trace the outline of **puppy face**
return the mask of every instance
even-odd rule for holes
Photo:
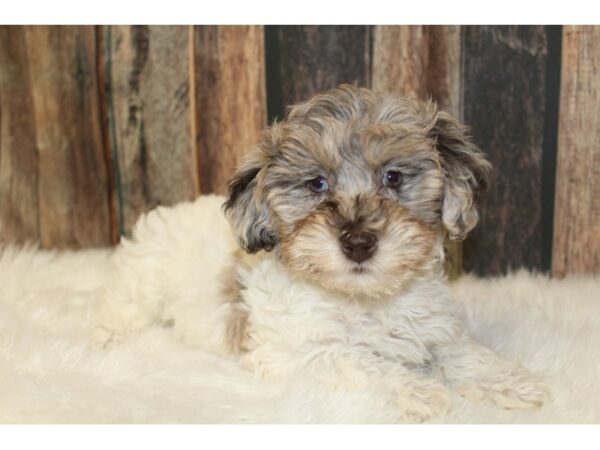
[[[454,239],[462,239],[477,223],[476,203],[479,191],[485,186],[489,167],[482,154],[466,137],[464,128],[432,104],[423,104],[390,95],[378,95],[369,90],[346,85],[316,96],[306,103],[292,107],[286,120],[265,131],[257,149],[250,154],[230,183],[228,200],[224,207],[243,248],[250,252],[275,249],[278,256],[293,270],[311,278],[326,287],[353,295],[375,297],[389,295],[399,290],[425,270],[440,262],[443,237],[447,234]]]

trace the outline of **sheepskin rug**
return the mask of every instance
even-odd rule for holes
[[[264,380],[241,368],[236,362],[191,348],[176,339],[171,329],[158,327],[148,329],[109,349],[97,348],[89,342],[99,302],[96,292],[106,281],[109,250],[57,253],[40,251],[33,248],[18,250],[7,248],[0,255],[0,423],[359,423],[398,422],[397,410],[385,406],[385,398],[374,390],[335,391],[298,375],[284,382]],[[552,389],[554,400],[537,411],[507,411],[495,406],[474,405],[455,395],[451,413],[432,421],[436,423],[600,423],[600,277],[575,277],[557,280],[521,271],[503,278],[483,279],[465,276],[453,284],[458,297],[464,303],[473,333],[483,342],[508,359],[518,359],[528,368],[544,377]],[[79,281],[60,284],[63,279]]]

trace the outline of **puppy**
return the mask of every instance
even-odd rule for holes
[[[476,402],[493,402],[507,408],[539,407],[549,395],[545,384],[515,362],[506,361],[470,337],[443,273],[444,237],[461,241],[478,221],[477,205],[491,167],[480,150],[470,141],[465,128],[431,102],[422,103],[345,84],[291,108],[286,119],[265,130],[257,147],[250,153],[230,182],[229,194],[223,206],[229,225],[220,210],[223,200],[218,197],[200,197],[196,202],[155,210],[138,221],[131,240],[124,240],[113,256],[113,274],[96,338],[103,344],[119,340],[129,332],[158,322],[171,327],[188,343],[235,358],[263,376],[284,378],[299,369],[333,386],[356,387],[376,385],[387,392],[408,421],[423,421],[450,408],[449,388]]]

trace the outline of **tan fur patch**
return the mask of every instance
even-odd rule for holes
[[[237,354],[248,350],[248,339],[247,328],[249,315],[247,310],[243,310],[235,306],[227,324],[226,339],[227,348],[233,353]]]
[[[247,344],[248,336],[247,331],[249,315],[248,309],[241,294],[242,286],[238,280],[237,275],[237,270],[242,261],[246,256],[241,250],[236,253],[236,262],[223,271],[220,278],[222,294],[230,306],[230,313],[227,319],[225,338],[225,345],[228,350],[233,353],[239,353],[247,350]]]
[[[426,269],[430,269],[439,262],[435,256],[435,246],[438,241],[438,231],[420,221],[405,208],[389,199],[366,199],[362,207],[352,208],[347,212],[348,216],[344,216],[327,208],[319,208],[306,218],[298,222],[293,233],[281,235],[280,255],[290,268],[315,280],[327,287],[354,295],[375,296],[385,296],[393,293],[400,289]],[[357,226],[361,229],[376,233],[379,237],[378,247],[372,259],[360,265],[350,261],[344,256],[339,243],[339,236],[347,226]]]

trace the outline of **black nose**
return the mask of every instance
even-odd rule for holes
[[[344,233],[340,236],[340,240],[344,254],[351,260],[360,263],[370,258],[373,254],[376,248],[377,240],[378,240],[376,235],[370,232],[363,231],[355,232],[350,231]]]

